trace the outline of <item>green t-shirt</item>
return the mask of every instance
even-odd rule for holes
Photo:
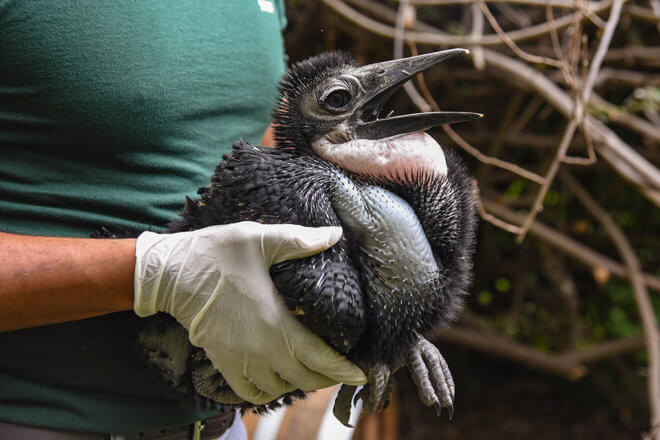
[[[185,196],[194,194],[198,187],[207,185],[215,165],[239,137],[258,143],[268,124],[275,97],[275,84],[285,70],[281,30],[285,23],[281,0],[223,0],[83,1],[21,0],[0,3],[0,230],[24,234],[86,237],[100,225],[157,230],[181,210]],[[0,334],[0,420],[54,428],[101,432],[133,432],[186,424],[213,414],[194,405],[177,403],[168,387],[146,370],[133,351],[127,349],[127,321],[139,326],[139,318],[128,312],[74,322]]]

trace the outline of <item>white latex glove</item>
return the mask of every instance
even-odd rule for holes
[[[136,254],[134,311],[140,316],[148,316],[160,311],[169,313],[188,330],[191,343],[203,348],[216,369],[220,371],[235,393],[245,400],[258,404],[269,402],[294,389],[310,391],[326,387],[339,382],[355,385],[364,384],[367,380],[362,370],[332,349],[319,337],[306,328],[290,314],[269,276],[269,266],[283,261],[305,257],[322,251],[335,244],[341,236],[341,227],[308,228],[296,225],[264,225],[253,221],[214,226],[194,231],[170,234],[143,233],[137,238]]]

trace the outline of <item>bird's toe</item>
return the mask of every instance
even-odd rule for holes
[[[448,408],[450,420],[453,416],[453,407],[455,390],[455,386],[447,364],[437,348],[422,336],[409,353],[408,367],[413,380],[417,386],[420,398],[425,405],[429,406],[434,405],[439,416],[443,407]]]

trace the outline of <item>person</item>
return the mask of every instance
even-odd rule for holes
[[[267,127],[274,102],[276,82],[284,72],[285,61],[281,31],[285,24],[282,0],[227,0],[220,2],[103,0],[98,2],[33,0],[0,3],[0,206],[0,398],[0,438],[59,438],[102,438],[91,433],[142,435],[145,439],[216,416],[216,412],[176,398],[167,384],[147,369],[127,346],[145,316],[167,311],[189,330],[191,342],[202,347],[239,396],[258,404],[296,388],[311,390],[339,382],[357,384],[366,382],[363,372],[298,323],[285,309],[268,275],[268,267],[276,262],[309,255],[331,246],[341,235],[339,228],[305,228],[293,225],[264,225],[246,222],[169,235],[162,228],[181,208],[185,196],[208,184],[213,168],[239,137],[257,143]],[[136,239],[99,240],[86,237],[101,226],[148,231]],[[90,433],[85,437],[75,437],[73,432]]]

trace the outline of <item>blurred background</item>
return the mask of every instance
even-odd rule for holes
[[[395,403],[380,416],[363,419],[355,436],[364,439],[603,439],[658,438],[660,434],[660,344],[656,319],[660,311],[660,99],[660,0],[490,0],[484,1],[462,0],[288,0],[286,42],[290,63],[332,48],[348,51],[361,64],[454,47],[470,48],[472,55],[454,59],[428,71],[390,101],[397,114],[436,109],[484,112],[483,120],[431,132],[445,147],[457,149],[469,164],[480,193],[481,217],[473,289],[464,313],[453,329],[438,335],[436,342],[450,365],[456,384],[455,418],[451,420],[422,405],[406,372],[398,373]]]

